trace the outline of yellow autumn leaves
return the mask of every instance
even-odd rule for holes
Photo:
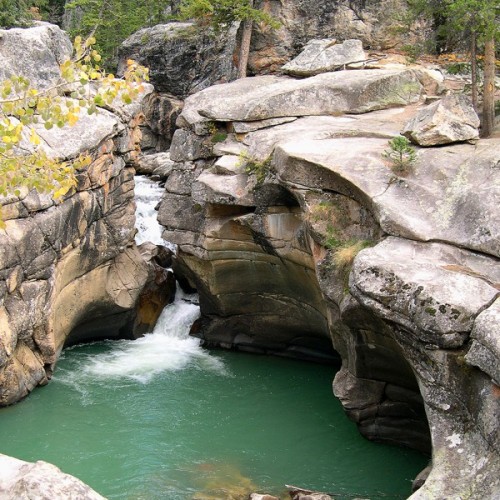
[[[119,98],[126,104],[130,104],[142,90],[142,82],[146,81],[148,76],[147,69],[129,60],[124,78],[118,79],[104,71],[99,65],[101,57],[93,47],[95,40],[92,36],[85,40],[78,36],[74,42],[74,58],[61,64],[61,80],[47,89],[41,90],[33,88],[25,77],[15,75],[0,84],[0,230],[5,227],[1,212],[1,205],[15,197],[19,197],[26,188],[51,193],[54,200],[60,199],[73,190],[76,185],[75,171],[89,164],[91,160],[87,154],[68,162],[48,157],[43,148],[43,142],[36,129],[42,126],[48,130],[57,127],[72,126],[77,123],[83,110],[90,114],[98,113],[98,107],[110,107],[114,100]]]

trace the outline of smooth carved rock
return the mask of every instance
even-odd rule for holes
[[[333,71],[346,66],[364,61],[366,57],[362,44],[360,40],[351,39],[337,44],[335,39],[326,39],[322,40],[311,40],[297,57],[283,66],[282,69],[285,73],[295,76],[313,76],[322,73]]]
[[[350,113],[362,113],[390,107],[407,105],[419,99],[422,87],[412,71],[371,70],[361,70],[354,72],[348,71],[322,74],[301,80],[284,78],[260,77],[239,80],[228,84],[213,87],[188,98],[178,121],[180,125],[186,123],[193,126],[197,123],[209,120],[224,121],[255,121],[281,117],[321,115],[332,115]]]
[[[500,358],[500,299],[498,299],[492,306],[481,313],[476,319],[471,335],[472,341],[472,345],[465,358],[470,365],[477,367],[490,376],[497,386],[500,386],[500,364],[498,361]],[[500,283],[496,283],[496,287],[500,290]]]
[[[497,223],[498,217],[496,200],[500,194],[500,179],[496,173],[500,160],[500,140],[494,139],[474,147],[470,145],[455,145],[452,150],[445,148],[426,149],[418,152],[418,160],[413,174],[398,179],[384,162],[383,153],[388,148],[386,140],[370,138],[340,138],[334,139],[293,141],[279,144],[276,148],[273,164],[281,180],[286,183],[302,185],[314,189],[327,189],[342,193],[361,202],[375,214],[383,230],[389,234],[422,241],[439,240],[500,257],[500,227]]]
[[[418,150],[416,164],[397,176],[383,155],[389,139],[397,135],[416,108],[386,109],[361,115],[325,116],[302,116],[301,104],[287,93],[298,82],[278,77],[261,77],[212,88],[189,98],[178,122],[186,134],[210,137],[211,121],[226,122],[228,138],[212,147],[210,159],[179,163],[168,180],[159,215],[169,239],[180,245],[176,265],[199,290],[202,316],[191,332],[208,343],[253,352],[331,360],[330,342],[342,358],[342,368],[335,381],[335,391],[362,434],[369,439],[402,444],[427,452],[433,451],[433,472],[413,498],[493,498],[499,486],[498,386],[494,383],[498,361],[497,347],[489,334],[495,331],[499,273],[500,240],[497,200],[500,190],[496,173],[500,163],[498,139]],[[270,173],[262,185],[254,187],[252,174],[245,187],[233,164],[241,151],[256,161],[270,160]],[[231,122],[254,124],[256,115],[266,120],[280,107],[278,88],[286,88],[287,116],[301,116],[293,122],[233,133]],[[376,245],[357,254],[348,248],[352,240]],[[352,72],[347,77],[365,79],[366,71]],[[353,264],[342,264],[339,254],[355,259]],[[318,102],[318,114],[332,109]],[[317,76],[302,82],[319,81]],[[346,92],[358,87],[346,85]],[[248,197],[252,190],[254,205]]]
[[[420,341],[443,348],[457,348],[463,345],[470,335],[476,316],[483,310],[491,305],[499,291],[492,283],[500,281],[500,270],[495,259],[490,259],[462,251],[456,248],[437,244],[423,244],[395,238],[387,238],[384,242],[359,254],[354,264],[351,277],[351,291],[362,304],[375,310],[385,319],[400,325],[415,335]]]
[[[130,164],[138,147],[140,118],[133,115],[139,112],[139,102],[131,105],[118,104],[112,107],[116,113],[104,109],[92,118],[83,113],[79,122],[73,127],[40,131],[43,147],[49,156],[71,160],[81,152],[88,152],[92,159],[91,164],[76,172],[77,183],[75,191],[56,201],[23,188],[18,194],[0,198],[0,204],[8,207],[5,230],[0,233],[0,406],[12,404],[24,397],[35,387],[47,383],[62,347],[69,341],[102,336],[103,330],[112,335],[133,336],[135,311],[141,291],[148,279],[153,279],[147,265],[134,245],[134,171]],[[33,82],[42,87],[54,81],[49,72],[59,68],[59,57],[65,50],[65,38],[57,27],[43,25],[29,29],[8,31],[2,43],[7,47],[11,36],[26,50],[23,61],[12,61],[21,65],[36,56],[43,59],[32,67],[40,79]],[[43,58],[46,53],[52,54],[50,61]],[[145,87],[142,97],[152,90]],[[101,318],[111,318],[104,323]]]
[[[103,497],[75,477],[64,473],[54,465],[41,461],[34,463],[26,462],[0,454],[0,497],[5,500],[16,500],[32,498],[39,500],[69,499],[92,500],[105,500]]]
[[[479,128],[480,122],[469,98],[463,94],[449,94],[440,100],[421,109],[414,118],[409,121],[401,133],[413,142],[421,146],[433,146],[475,140],[479,138]]]

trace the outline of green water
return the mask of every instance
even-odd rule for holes
[[[142,342],[104,342],[74,347],[65,351],[52,382],[17,405],[0,410],[0,452],[28,461],[45,460],[78,477],[105,496],[118,499],[154,499],[231,498],[230,494],[253,491],[281,494],[285,483],[335,493],[337,500],[347,499],[354,495],[365,498],[406,498],[410,493],[411,480],[427,463],[426,457],[412,451],[371,443],[360,437],[355,426],[345,416],[338,401],[332,396],[331,387],[334,368],[277,358],[218,351],[209,353],[200,349],[194,339],[154,334]]]

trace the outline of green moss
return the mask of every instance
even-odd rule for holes
[[[259,160],[254,157],[250,156],[246,151],[242,151],[239,156],[239,160],[238,165],[243,166],[246,173],[250,175],[255,175],[257,181],[257,185],[261,185],[271,171],[271,157],[269,157],[264,160]]]
[[[436,315],[437,311],[435,308],[430,307],[426,307],[425,310],[425,312],[434,317]]]

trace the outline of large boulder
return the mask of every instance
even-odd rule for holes
[[[71,57],[72,51],[72,45],[68,35],[57,26],[46,23],[39,22],[33,27],[28,30],[19,28],[0,30],[0,82],[14,75],[25,77],[30,80],[32,86],[41,89],[45,89],[57,82],[60,76],[60,65]]]
[[[192,23],[172,22],[139,30],[124,41],[119,50],[118,74],[124,70],[127,59],[132,59],[150,69],[150,80],[156,91],[183,98],[192,93],[203,89],[216,83],[229,81],[235,77],[235,69],[232,56],[236,43],[236,29],[231,29],[215,37],[205,30],[202,30]]]
[[[224,85],[211,87],[187,99],[183,110],[178,120],[179,125],[192,127],[212,120],[221,122],[258,121],[282,117],[298,116],[356,114],[408,104],[419,100],[422,87],[412,71],[374,70],[361,70],[356,72],[348,71],[326,73],[300,80],[283,77],[264,76],[244,79]]]
[[[414,143],[423,146],[432,146],[448,144],[456,142],[474,141],[479,138],[479,128],[480,122],[469,98],[463,94],[448,94],[440,100],[429,105],[418,112],[405,126],[402,133]]]
[[[43,461],[31,463],[12,458],[4,455],[0,455],[0,497],[4,500],[25,500],[29,499],[46,500],[62,499],[73,500],[106,500],[102,496],[78,479],[68,474],[63,473],[60,469],[53,465]]]
[[[351,39],[338,44],[334,39],[326,39],[322,40],[312,40],[306,45],[301,53],[295,58],[283,66],[282,69],[285,73],[296,76],[313,76],[317,74],[333,71],[341,68],[345,69],[349,65],[354,66],[365,60],[366,56],[360,40]]]

